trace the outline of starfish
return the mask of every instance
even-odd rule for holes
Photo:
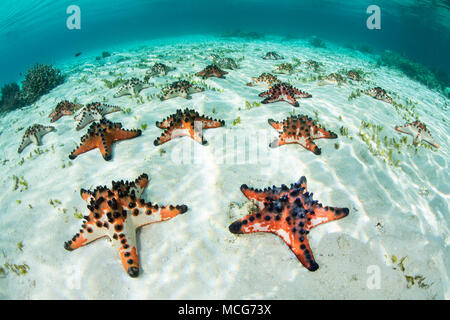
[[[204,91],[203,90],[203,89],[190,83],[189,82],[184,80],[179,80],[181,81],[176,81],[171,84],[167,87],[163,88],[161,92],[161,101],[169,99],[180,96],[186,99],[190,99],[189,95],[195,93]]]
[[[114,123],[102,118],[99,123],[96,122],[92,123],[87,132],[81,139],[81,143],[68,157],[73,160],[79,155],[94,149],[98,147],[103,157],[107,161],[111,160],[112,154],[111,146],[113,142],[121,140],[130,139],[141,135],[141,130],[130,130],[122,129],[122,123]]]
[[[323,63],[318,62],[313,60],[309,60],[305,62],[302,63],[308,68],[311,69],[316,72],[323,66]]]
[[[292,116],[281,122],[278,122],[269,118],[268,123],[279,132],[279,137],[270,144],[270,147],[274,148],[286,144],[297,143],[303,146],[303,147],[317,155],[321,155],[321,149],[312,141],[314,140],[324,138],[333,139],[338,138],[336,134],[330,131],[324,129],[307,116],[303,115],[296,116]]]
[[[212,77],[225,78],[224,75],[227,74],[228,74],[228,72],[221,70],[218,66],[214,65],[209,65],[204,69],[196,74],[196,75],[205,79],[209,77]]]
[[[313,194],[307,191],[307,181],[303,175],[296,183],[292,184],[289,189],[285,184],[279,188],[274,186],[263,190],[249,188],[246,184],[242,185],[240,189],[248,199],[256,202],[258,209],[254,212],[232,223],[229,227],[230,232],[237,234],[260,232],[267,232],[274,233],[281,237],[297,257],[300,262],[310,271],[316,271],[319,267],[315,260],[309,244],[308,234],[311,229],[321,224],[346,217],[349,212],[348,208],[323,207],[320,203],[312,198]]]
[[[55,109],[49,116],[52,119],[49,121],[53,122],[57,121],[59,119],[63,116],[68,115],[72,115],[77,109],[81,108],[81,105],[77,105],[66,100],[58,103]]]
[[[165,65],[165,64],[160,63],[156,63],[152,66],[151,70],[148,70],[147,73],[150,77],[159,76],[163,76],[167,75],[168,72],[173,71],[177,68],[173,67],[170,67]]]
[[[285,59],[282,56],[275,52],[271,51],[272,52],[267,52],[262,58],[262,59],[269,60],[280,60]]]
[[[171,219],[180,214],[185,213],[188,209],[186,205],[168,206],[159,206],[150,202],[146,203],[141,196],[149,180],[147,174],[142,174],[133,182],[112,182],[112,188],[109,189],[105,186],[98,186],[93,192],[82,189],[80,193],[83,200],[88,203],[87,207],[90,211],[88,215],[84,217],[82,228],[71,240],[65,242],[64,246],[66,250],[71,251],[86,245],[98,239],[106,236],[111,240],[114,247],[118,250],[123,266],[130,277],[137,277],[140,269],[136,237],[136,229],[143,226],[156,222],[165,221]]]
[[[355,81],[362,81],[362,78],[359,72],[355,70],[351,70],[346,73],[346,75],[347,77]]]
[[[344,78],[340,74],[336,73],[332,73],[328,75],[323,79],[326,81],[332,83],[339,84],[346,83]]]
[[[220,58],[216,53],[215,55],[214,53],[209,55],[208,60],[212,61],[213,64],[219,67],[224,69],[228,69],[235,70],[239,68],[238,64],[236,62],[233,58],[226,57],[224,58]]]
[[[256,77],[252,77],[252,81],[248,83],[247,82],[247,86],[254,86],[258,84],[265,85],[270,88],[273,84],[278,83],[280,82],[277,77],[269,73],[262,73],[260,76]]]
[[[186,108],[185,110],[178,109],[175,114],[172,114],[161,122],[156,122],[156,126],[166,130],[154,142],[155,147],[156,146],[163,144],[177,137],[184,136],[188,136],[203,145],[207,143],[203,136],[203,129],[216,128],[224,126],[225,124],[224,120],[217,120],[201,115],[195,110]]]
[[[429,131],[423,123],[419,121],[415,121],[415,122],[405,124],[404,126],[396,126],[395,129],[396,130],[402,133],[408,134],[412,136],[413,136],[413,144],[416,145],[420,142],[424,141],[436,148],[439,148],[439,146],[434,140],[431,135]]]
[[[215,65],[216,65],[221,68],[235,70],[239,68],[238,64],[236,62],[233,58],[225,57],[226,58],[221,58],[213,61]]]
[[[388,96],[388,95],[385,90],[380,87],[376,87],[374,88],[362,91],[362,92],[378,100],[380,100],[388,103],[392,103],[392,98]]]
[[[311,98],[312,96],[307,93],[295,88],[287,83],[277,83],[269,88],[269,90],[259,94],[260,97],[265,97],[267,98],[261,102],[264,104],[281,101],[285,101],[289,103],[295,107],[299,107],[299,103],[296,100],[296,98]]]
[[[294,71],[294,67],[292,64],[288,63],[282,63],[282,64],[275,66],[273,72],[279,74],[283,74],[290,75]]]
[[[21,153],[24,149],[26,147],[30,144],[33,143],[38,146],[41,145],[41,138],[46,134],[52,131],[54,131],[55,128],[52,126],[45,126],[38,124],[34,124],[34,125],[27,128],[23,137],[22,140],[21,144],[18,150],[18,153]]]
[[[126,95],[130,95],[135,96],[133,95],[138,95],[140,91],[144,89],[149,87],[149,85],[144,82],[141,81],[137,78],[132,78],[128,80],[119,88],[119,89],[117,93],[113,97],[116,98]]]
[[[98,121],[104,118],[104,115],[122,110],[116,106],[112,106],[104,104],[98,102],[94,102],[85,106],[74,118],[77,123],[76,130],[80,130],[90,123],[94,121]]]

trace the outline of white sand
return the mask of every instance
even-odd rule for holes
[[[94,58],[101,53],[84,53],[81,57],[57,66],[70,75],[65,82],[31,106],[8,114],[0,119],[0,175],[1,179],[0,264],[7,272],[0,276],[0,298],[9,299],[348,299],[450,299],[449,278],[449,203],[448,100],[396,71],[375,67],[375,59],[342,48],[320,49],[310,48],[304,41],[240,42],[198,37],[184,41],[177,39],[151,42],[129,48],[111,50],[112,56],[99,62]],[[245,86],[252,76],[272,71],[274,64],[291,61],[292,56],[303,60],[312,59],[323,62],[327,74],[345,68],[360,68],[371,73],[365,78],[371,82],[358,86],[364,89],[375,84],[398,94],[401,102],[405,97],[418,102],[417,112],[440,146],[436,153],[420,146],[416,155],[412,149],[402,148],[399,167],[395,168],[369,152],[367,146],[358,135],[361,119],[384,125],[382,136],[402,138],[393,128],[405,122],[391,105],[362,95],[348,103],[347,98],[358,85],[319,85],[316,81],[305,84],[295,79],[296,75],[279,77],[312,94],[313,99],[301,100],[296,112],[314,117],[315,109],[322,124],[340,136],[335,140],[317,140],[323,155],[317,156],[298,145],[288,145],[272,150],[267,145],[277,134],[267,123],[267,119],[283,120],[294,108],[283,101],[245,111],[245,101],[262,101],[257,95],[263,88]],[[99,185],[110,185],[112,180],[132,180],[145,171],[152,179],[142,197],[157,204],[187,204],[188,212],[169,221],[148,225],[137,232],[141,270],[138,279],[130,278],[123,269],[118,254],[105,238],[72,252],[65,251],[63,244],[79,230],[82,221],[74,217],[75,208],[86,215],[87,209],[79,194],[80,188],[92,189]],[[248,202],[238,188],[244,183],[257,188],[293,183],[303,175],[307,177],[309,190],[325,205],[350,208],[350,215],[344,219],[319,226],[310,232],[310,244],[320,268],[316,273],[306,270],[280,238],[271,234],[233,235],[228,230],[229,223],[247,214]],[[41,149],[50,151],[17,164],[37,147],[30,144],[20,156],[17,151],[25,129],[34,123],[49,124],[48,116],[61,99],[84,103],[102,100],[104,96],[107,103],[131,109],[131,115],[119,112],[105,116],[109,120],[122,123],[126,129],[138,128],[145,122],[148,126],[141,137],[116,143],[113,147],[113,159],[106,163],[97,149],[81,155],[69,164],[68,156],[86,130],[76,131],[73,117],[65,116],[53,124],[57,130],[44,136]],[[124,79],[134,76],[143,79],[147,68],[135,66],[142,62],[149,67],[157,60],[177,67],[176,71],[152,81],[164,83],[181,74],[197,72],[210,63],[204,58],[219,48],[231,50],[223,56],[245,57],[239,70],[229,72],[226,79],[208,78],[206,84],[224,91],[207,91],[193,95],[191,100],[177,98],[162,102],[157,99],[148,101],[147,96],[160,92],[160,87],[142,90],[143,104],[128,97],[112,98],[117,89],[108,89],[100,79],[114,80],[122,72]],[[155,148],[152,141],[163,132],[154,124],[179,108],[194,107],[200,112],[226,121],[226,127],[204,131],[209,146],[202,146],[185,137]],[[20,277],[4,267],[4,263],[29,265],[29,271]],[[282,61],[261,60],[260,56],[271,49],[288,58]],[[13,175],[25,178],[29,190],[14,189]],[[180,155],[191,149],[200,161],[195,165],[187,156],[180,164]],[[406,276],[420,276],[425,279],[408,288]],[[378,288],[369,287],[374,272],[378,273],[380,281]],[[352,140],[339,134],[340,125],[347,127]],[[49,205],[51,199],[58,199],[63,204]],[[397,264],[405,256],[403,272]],[[233,119],[241,118],[241,123],[233,127]],[[238,136],[238,147],[229,141]],[[116,63],[121,56],[130,59]],[[391,261],[393,254],[398,258],[397,263]],[[179,56],[188,59],[177,63]]]

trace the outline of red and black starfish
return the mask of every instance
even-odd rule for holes
[[[178,109],[176,113],[169,116],[161,122],[156,122],[156,126],[166,130],[154,142],[155,147],[156,146],[163,144],[177,137],[184,136],[188,136],[203,145],[204,145],[208,142],[203,137],[203,129],[216,128],[224,126],[225,124],[224,120],[217,120],[201,115],[197,111],[187,108],[184,110]]]
[[[393,100],[392,99],[387,93],[385,90],[380,87],[375,87],[375,88],[364,90],[362,92],[378,100],[380,100],[392,104]]]
[[[305,115],[299,115],[297,116],[292,116],[281,122],[276,121],[272,119],[268,119],[268,123],[279,132],[279,137],[269,145],[273,148],[286,144],[296,143],[301,145],[308,150],[312,151],[315,155],[321,155],[321,149],[312,141],[314,140],[324,138],[333,139],[338,138],[336,134],[330,131],[325,130],[319,125],[315,123],[312,119]]]
[[[75,234],[71,240],[65,242],[64,246],[66,250],[71,251],[77,249],[103,237],[107,237],[112,241],[113,245],[118,251],[124,268],[131,277],[137,277],[139,273],[139,261],[136,237],[136,229],[152,223],[168,220],[180,214],[185,213],[188,209],[186,205],[166,206],[159,206],[150,202],[146,203],[141,196],[143,191],[146,187],[149,180],[147,174],[142,174],[133,182],[112,182],[112,189],[105,186],[99,186],[92,192],[87,190],[81,189],[81,196],[88,204],[89,214],[85,217],[80,232]]]
[[[48,116],[52,119],[49,121],[53,122],[57,121],[59,119],[63,116],[68,115],[72,115],[78,109],[82,107],[81,105],[77,105],[73,103],[66,100],[58,103],[54,111]]]
[[[209,65],[204,69],[196,74],[196,75],[201,77],[204,79],[210,77],[226,78],[223,76],[226,74],[228,74],[228,72],[221,70],[218,66],[214,65]]]
[[[267,188],[263,190],[250,188],[245,184],[241,186],[241,190],[248,199],[254,201],[258,207],[257,211],[246,216],[232,223],[229,227],[230,232],[237,234],[260,232],[267,232],[274,233],[281,237],[304,266],[311,271],[316,271],[319,267],[315,260],[309,244],[308,237],[309,231],[316,226],[327,222],[344,218],[349,214],[348,208],[323,207],[320,203],[312,198],[313,194],[307,191],[307,182],[304,176],[288,188],[285,184],[278,188],[278,187]]]
[[[104,159],[108,161],[112,159],[112,153],[111,146],[113,142],[121,140],[130,139],[141,135],[141,130],[130,130],[122,129],[122,123],[114,123],[103,118],[99,123],[96,122],[92,123],[88,130],[87,134],[81,137],[81,144],[69,156],[70,159],[74,159],[81,154],[99,147],[99,149]]]
[[[296,107],[300,106],[296,99],[297,98],[311,98],[312,96],[311,94],[307,93],[295,88],[287,83],[276,83],[267,91],[263,92],[258,95],[261,97],[265,97],[267,98],[261,102],[265,104],[280,101],[285,101]]]

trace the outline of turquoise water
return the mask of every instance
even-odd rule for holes
[[[324,39],[356,45],[363,44],[378,50],[394,50],[448,75],[450,71],[448,55],[450,51],[450,17],[448,1],[372,1],[368,0],[346,1],[301,0],[259,1],[232,0],[218,1],[201,0],[181,1],[168,0],[164,1],[137,0],[124,2],[119,0],[107,1],[92,1],[84,0],[75,2],[81,9],[81,30],[67,30],[66,25],[66,9],[73,1],[58,1],[7,0],[0,2],[0,70],[0,84],[18,80],[33,63],[55,63],[76,53],[102,49],[121,43],[162,37],[195,34],[219,34],[226,31],[239,30],[298,37],[318,36]],[[381,30],[367,30],[367,6],[377,4],[381,10]]]

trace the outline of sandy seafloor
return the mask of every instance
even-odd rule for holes
[[[202,37],[168,39],[135,44],[129,47],[105,48],[112,56],[98,61],[94,58],[102,52],[85,52],[78,58],[55,64],[68,76],[65,82],[31,106],[11,112],[0,119],[0,182],[2,186],[0,197],[0,264],[27,264],[29,271],[20,276],[9,270],[0,276],[0,299],[367,299],[449,299],[449,180],[448,100],[395,70],[376,66],[376,60],[370,55],[329,45],[327,49],[313,48],[304,40],[245,41]],[[62,245],[80,229],[81,221],[73,215],[76,209],[86,215],[88,211],[78,192],[81,188],[92,189],[99,185],[110,185],[112,180],[133,180],[145,171],[152,178],[143,196],[145,200],[160,204],[187,204],[189,211],[171,220],[146,226],[137,232],[141,270],[138,278],[130,278],[123,269],[119,256],[105,237],[73,252],[66,251]],[[320,269],[312,273],[302,266],[280,237],[265,233],[234,235],[228,231],[229,223],[247,214],[250,204],[238,188],[244,183],[259,188],[296,182],[303,174],[307,177],[309,190],[325,205],[350,208],[349,217],[316,227],[309,233],[310,244]],[[48,152],[26,159],[37,146],[29,145],[20,156],[16,151],[26,128],[35,123],[50,125],[48,116],[61,99],[86,103],[97,101],[132,109],[130,113],[115,112],[105,117],[130,129],[148,124],[141,137],[113,144],[113,160],[105,162],[97,148],[69,162],[68,156],[88,128],[76,132],[73,116],[65,116],[53,124],[57,131],[45,135],[40,149]],[[407,98],[417,102],[417,112],[441,148],[435,151],[402,147],[398,168],[385,163],[381,157],[372,155],[358,134],[361,120],[383,125],[381,136],[402,138],[393,126],[406,123],[393,106],[364,95],[351,101],[346,98],[357,88],[365,89],[377,85],[395,93],[399,102]],[[167,76],[150,80],[161,84],[174,81],[177,76],[200,71],[208,64],[207,55],[221,50],[223,56],[245,59],[240,62],[241,68],[230,72],[225,79],[209,78],[206,84],[217,89],[194,94],[190,100],[176,98],[162,102],[153,96],[162,89],[153,87],[141,91],[142,101],[128,96],[113,98],[117,88],[109,90],[101,79],[143,77],[154,62],[160,61],[178,68]],[[282,101],[246,110],[244,103],[261,101],[257,94],[265,88],[245,86],[251,77],[272,70],[274,65],[291,61],[295,57],[303,61],[311,59],[324,63],[324,73],[353,68],[364,69],[366,82],[343,85],[321,85],[316,81],[304,83],[297,78],[309,74],[300,72],[279,77],[312,94],[314,98],[302,100],[298,109]],[[323,153],[317,156],[298,145],[287,145],[273,150],[267,145],[277,134],[267,123],[267,119],[283,120],[293,111],[315,118],[315,110],[321,123],[340,136],[335,140],[316,140]],[[193,107],[200,112],[227,121],[224,128],[205,130],[208,146],[202,146],[185,136],[155,148],[152,141],[163,132],[154,124],[181,107]],[[281,61],[264,60],[259,57],[272,49],[287,58]],[[27,191],[20,185],[15,191],[13,176],[24,177],[28,185]],[[339,134],[340,126],[347,127],[352,140]],[[197,164],[188,156],[180,158],[187,149],[196,156]],[[374,276],[379,275],[379,286],[372,287]],[[408,283],[408,277],[418,277],[414,284]],[[239,141],[248,141],[235,147],[231,141]],[[242,121],[234,126],[232,121],[239,117]],[[49,204],[56,199],[62,203]]]

